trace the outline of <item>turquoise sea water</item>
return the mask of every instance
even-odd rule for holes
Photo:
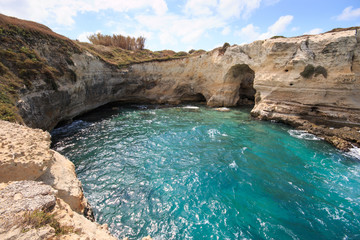
[[[233,109],[229,112],[220,112],[204,107],[194,110],[173,107],[157,109],[140,106],[101,110],[71,124],[52,131],[53,147],[73,161],[87,197],[93,207],[97,221],[109,224],[110,231],[119,238],[137,239],[149,235],[157,239],[360,239],[360,161],[343,153],[311,135],[296,131],[282,124],[251,120],[248,109]],[[104,117],[96,118],[99,114]]]

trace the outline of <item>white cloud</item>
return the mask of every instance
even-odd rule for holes
[[[81,10],[92,11],[97,11],[109,9],[119,12],[125,12],[136,9],[152,8],[154,12],[158,15],[161,15],[166,13],[168,9],[167,5],[165,0],[151,0],[153,1],[145,0],[131,0],[133,1],[125,0],[118,0],[114,1],[104,0],[93,0],[91,1],[86,1],[86,2]]]
[[[250,42],[255,40],[259,39],[260,35],[262,35],[258,32],[259,30],[260,29],[252,24],[248,24],[247,26],[243,28],[238,32],[237,31],[237,35],[245,39]]]
[[[102,30],[111,29],[112,33],[134,36],[145,36],[153,45],[176,44],[184,46],[196,46],[196,44],[201,38],[205,39],[209,38],[210,31],[216,30],[218,34],[229,36],[232,32],[231,25],[235,19],[247,19],[263,4],[268,5],[275,4],[281,0],[189,0],[179,1],[181,6],[176,6],[184,9],[182,12],[169,12],[166,0],[95,0],[0,0],[0,9],[1,13],[17,17],[40,22],[55,28],[68,29],[73,27],[77,23],[74,21],[86,16],[80,15],[89,12],[96,13],[97,17],[101,18],[100,23],[105,22]],[[262,34],[256,26],[250,25],[243,29],[249,38],[257,39],[282,30],[281,27],[286,27],[286,21],[289,16],[285,16],[284,19],[279,19],[276,25],[269,27],[268,32]],[[86,32],[78,34],[77,38],[82,41],[87,41],[87,36],[92,32]],[[122,14],[115,14],[122,17],[120,19],[114,19],[107,15],[109,12],[105,10],[112,10],[110,11]],[[90,31],[94,30],[89,28]]]
[[[222,35],[226,35],[230,34],[231,30],[232,29],[228,26],[227,26],[225,27],[224,27],[221,33]]]
[[[268,32],[263,34],[262,37],[262,38],[266,38],[278,35],[284,32],[289,24],[292,22],[293,18],[293,16],[289,15],[285,15],[287,16],[282,16],[272,25],[268,28]]]
[[[323,32],[323,29],[319,28],[315,28],[309,31],[304,33],[304,35],[313,35],[318,34]]]
[[[135,17],[138,22],[143,26],[150,30],[150,31],[158,33],[161,42],[171,42],[179,40],[181,43],[188,44],[193,43],[198,41],[200,37],[204,35],[208,30],[214,29],[221,28],[225,27],[225,22],[220,20],[215,17],[184,18],[178,15],[173,15],[169,14],[164,16],[148,15],[142,15]]]
[[[185,7],[185,13],[195,16],[200,16],[204,15],[209,16],[217,16],[222,19],[237,18],[241,17],[246,18],[250,17],[253,11],[260,7],[261,0],[187,0]],[[267,2],[271,1],[271,2],[279,0],[264,0]]]
[[[77,40],[79,40],[81,42],[90,42],[88,38],[88,36],[99,33],[101,33],[101,31],[99,30],[95,32],[84,32],[78,35]]]
[[[207,15],[212,15],[213,13],[213,8],[217,6],[217,0],[188,0],[185,5],[185,13],[193,14],[194,16]]]
[[[92,11],[99,12],[97,11],[110,9],[119,12],[126,12],[131,10],[151,8],[156,15],[161,15],[166,13],[168,9],[165,0],[154,0],[150,1],[146,0],[135,0],[133,1],[123,0],[112,1],[102,0],[27,0],[0,0],[0,8],[2,13],[8,15],[44,23],[48,24],[53,23],[64,26],[71,26],[75,23],[74,18],[79,12]]]
[[[260,7],[261,0],[219,0],[218,9],[219,14],[224,18],[238,17],[242,16],[244,18],[249,18],[253,11],[258,8]]]
[[[348,6],[350,7],[345,8],[342,13],[338,16],[337,15],[337,20],[343,21],[348,20],[352,20],[357,18],[360,17],[360,8],[355,9],[354,10],[352,6]]]
[[[78,10],[81,5],[74,1],[66,0],[61,1],[51,0],[4,0],[0,2],[0,8],[2,13],[8,15],[35,21],[40,22],[50,22],[51,20],[65,26],[69,26],[75,23],[74,22],[73,17],[76,16]]]
[[[287,16],[281,16],[275,23],[268,27],[268,31],[264,33],[259,33],[259,28],[251,24],[248,25],[237,32],[237,35],[249,42],[256,40],[265,39],[270,38],[270,37],[282,34],[291,23],[293,19],[293,16],[289,15],[285,15]]]

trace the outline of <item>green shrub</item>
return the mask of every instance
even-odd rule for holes
[[[315,71],[315,67],[313,65],[309,64],[304,68],[304,71],[300,73],[301,76],[305,78],[309,78],[312,77]]]
[[[191,49],[189,52],[189,54],[191,54],[195,52],[196,50],[195,49]]]
[[[53,72],[50,71],[46,69],[44,72],[45,79],[43,80],[49,85],[50,85],[53,90],[58,90],[58,87],[55,81],[55,77],[53,73]]]
[[[17,58],[17,54],[10,49],[5,50],[1,49],[0,50],[0,57],[9,61],[9,60],[12,61],[16,59]]]
[[[5,121],[16,122],[17,118],[16,113],[15,115],[16,110],[13,108],[15,107],[10,104],[8,104],[0,102],[0,119]]]
[[[230,48],[230,44],[226,42],[225,42],[222,47],[221,49],[220,47],[219,54],[222,55],[226,52],[226,50],[229,46]]]
[[[327,77],[327,71],[324,67],[320,66],[317,66],[314,71],[315,72],[315,76],[319,76],[317,75],[322,74],[326,79]]]
[[[313,65],[309,64],[304,68],[304,71],[300,73],[301,76],[305,78],[311,78],[315,73],[315,77],[321,74],[326,78],[327,78],[327,71],[324,67],[320,66],[317,66],[316,69]]]
[[[284,36],[274,36],[272,37],[270,38],[272,39],[285,38]]]
[[[226,41],[223,45],[222,49],[226,49],[225,50],[229,47],[230,47],[230,44],[227,42]]]
[[[30,80],[35,79],[38,73],[36,70],[32,69],[21,69],[19,72],[19,77],[23,79]]]
[[[193,54],[200,55],[206,53],[206,51],[202,49],[198,49],[200,50],[196,50]]]
[[[18,61],[17,63],[20,67],[30,69],[41,69],[43,65],[43,64],[35,59],[36,60],[30,59],[26,59],[22,62]]]
[[[188,53],[183,51],[181,51],[177,53],[173,56],[178,57],[183,57],[188,55]]]
[[[38,59],[35,52],[32,50],[28,48],[23,46],[24,47],[21,47],[20,51],[25,54],[26,54],[27,57],[33,60],[38,60]]]
[[[0,75],[4,75],[7,71],[6,65],[5,67],[0,61]]]
[[[23,232],[26,232],[33,228],[37,229],[47,225],[50,225],[55,230],[55,234],[58,235],[66,234],[73,231],[71,230],[73,229],[69,228],[61,227],[58,221],[55,219],[54,214],[51,214],[47,212],[38,210],[37,210],[30,212],[26,212],[23,217]]]

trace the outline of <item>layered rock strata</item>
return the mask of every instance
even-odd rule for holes
[[[356,128],[360,122],[360,88],[359,84],[360,64],[360,30],[345,30],[317,35],[288,38],[280,38],[257,41],[250,44],[228,47],[224,53],[217,49],[199,56],[169,61],[157,61],[135,64],[120,69],[106,63],[88,52],[71,54],[72,64],[67,66],[75,73],[76,81],[65,78],[59,82],[57,90],[40,90],[40,88],[25,92],[17,104],[25,123],[30,126],[50,130],[59,122],[73,117],[107,103],[115,101],[149,103],[171,103],[176,104],[188,101],[204,101],[210,106],[235,106],[256,101],[251,115],[261,119],[277,120],[296,125],[308,126],[312,125],[338,128],[346,126],[352,127],[352,133],[356,133]],[[357,133],[345,139],[346,143],[342,149],[360,145]],[[344,139],[335,131],[321,131],[326,139]],[[49,58],[42,46],[37,46],[36,50],[45,58]]]

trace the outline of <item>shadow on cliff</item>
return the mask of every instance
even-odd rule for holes
[[[254,83],[255,73],[247,64],[237,64],[232,66],[226,74],[224,78],[224,83],[231,85],[234,90],[234,104],[239,106],[242,105],[254,105],[255,95],[256,91],[253,86]]]

